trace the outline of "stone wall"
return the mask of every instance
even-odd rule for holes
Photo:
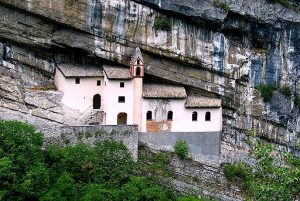
[[[129,125],[125,125],[111,126],[109,125],[105,126],[97,125],[92,126],[64,126],[45,129],[41,130],[45,136],[44,146],[46,147],[53,143],[58,144],[62,146],[69,144],[75,144],[79,142],[82,142],[90,144],[94,144],[101,141],[108,140],[113,140],[124,143],[132,154],[134,160],[137,160],[138,150],[138,139],[137,126]]]
[[[173,132],[153,133],[149,133],[139,132],[139,141],[141,144],[145,144],[150,147],[154,149],[159,150],[174,151],[174,147],[177,141],[182,140],[187,142],[189,146],[189,153],[197,160],[204,161],[208,160],[217,162],[219,160],[220,152],[220,132]]]

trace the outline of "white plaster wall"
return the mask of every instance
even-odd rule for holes
[[[106,78],[106,76],[105,75],[104,82],[106,82],[106,86],[104,86],[104,96],[105,98],[104,103],[105,119],[106,125],[117,125],[117,118],[118,114],[122,112],[127,113],[127,125],[133,125],[134,123],[133,119],[134,117],[134,84],[133,80],[110,80]],[[125,96],[125,103],[118,103],[118,97],[121,96]],[[124,82],[125,83],[125,87],[124,88],[120,88],[120,82]]]
[[[173,114],[173,120],[171,130],[171,132],[205,132],[218,131],[222,130],[222,108],[199,108],[193,109],[189,108],[185,108],[184,104],[186,100],[167,100],[168,102],[163,103],[161,99],[143,99],[142,108],[142,132],[146,132],[146,114],[148,110],[152,111],[152,118],[158,121],[167,120],[167,112],[172,110]],[[205,114],[207,111],[211,112],[211,121],[205,121]],[[192,121],[192,114],[195,110],[198,114],[198,121]],[[158,108],[158,109],[155,117],[155,109]],[[166,112],[161,112],[164,110]]]
[[[60,72],[57,68],[56,70],[55,75],[55,82],[56,88],[60,91],[64,91],[65,78],[64,77],[61,72],[61,70]]]
[[[62,103],[69,107],[73,109],[79,110],[80,112],[84,112],[88,110],[93,109],[93,99],[94,95],[99,94],[101,95],[101,103],[103,103],[103,87],[104,83],[103,81],[103,77],[91,77],[87,78],[80,78],[80,84],[75,84],[75,78],[63,78],[61,91],[63,91],[64,95],[62,99]],[[101,80],[101,85],[97,87],[97,80]],[[101,104],[101,109],[103,108],[103,104]],[[60,82],[60,79],[58,79],[58,82]]]

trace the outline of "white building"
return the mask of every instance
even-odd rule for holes
[[[93,110],[98,110],[103,111],[104,116],[102,122],[105,125],[115,125],[120,124],[137,125],[140,132],[205,132],[218,131],[222,130],[222,115],[221,100],[193,95],[188,96],[184,87],[163,84],[147,83],[143,83],[144,71],[144,62],[139,47],[135,51],[130,63],[130,69],[114,66],[105,66],[101,67],[89,66],[82,67],[78,66],[63,64],[57,66],[55,77],[55,83],[59,91],[65,92],[62,101],[66,106],[82,112]]]

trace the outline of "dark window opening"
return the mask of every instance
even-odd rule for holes
[[[193,112],[192,115],[192,121],[197,121],[198,114],[196,113],[198,112]]]
[[[167,115],[167,120],[172,121],[173,119],[173,112],[171,111],[169,111]]]
[[[140,60],[138,58],[137,63],[138,66],[140,64]]]
[[[101,80],[97,80],[97,86],[101,86]]]
[[[101,96],[99,94],[95,94],[97,95],[94,95],[93,100],[93,109],[100,109],[101,107]]]
[[[120,88],[124,88],[125,85],[124,82],[120,82]]]
[[[125,103],[125,96],[119,96],[118,98],[118,102],[121,103]]]
[[[75,84],[80,84],[80,78],[76,78],[75,80]]]
[[[211,121],[211,113],[210,112],[206,112],[205,117],[205,121]]]
[[[140,76],[141,74],[141,69],[142,68],[138,67],[136,69],[136,76]]]
[[[146,116],[147,118],[147,120],[152,120],[152,111],[148,111]]]

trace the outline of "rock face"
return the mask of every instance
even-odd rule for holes
[[[54,111],[46,110],[42,107],[52,107],[51,102],[41,102],[33,97],[30,102],[41,104],[37,109],[31,109],[24,98],[25,88],[52,81],[55,64],[66,62],[88,64],[117,63],[127,65],[134,47],[139,46],[142,50],[146,66],[146,72],[149,77],[186,86],[190,93],[198,93],[223,99],[223,142],[237,149],[247,149],[245,130],[254,128],[261,137],[277,144],[283,148],[295,151],[293,147],[296,142],[299,129],[299,108],[294,102],[300,94],[299,70],[300,56],[300,12],[286,8],[279,4],[272,4],[265,0],[252,1],[248,0],[209,0],[205,1],[189,0],[80,0],[27,0],[0,0],[0,63],[5,73],[12,73],[15,77],[13,82],[10,77],[1,76],[0,83],[1,110],[3,115],[8,114],[7,110],[38,117],[44,120]],[[273,85],[277,88],[270,103],[264,102],[257,87],[261,83]],[[162,18],[166,19],[170,27],[156,27]],[[57,124],[66,123],[64,117],[53,116]],[[223,157],[225,162],[239,156],[231,153],[232,158]],[[280,88],[292,91],[287,97]]]

